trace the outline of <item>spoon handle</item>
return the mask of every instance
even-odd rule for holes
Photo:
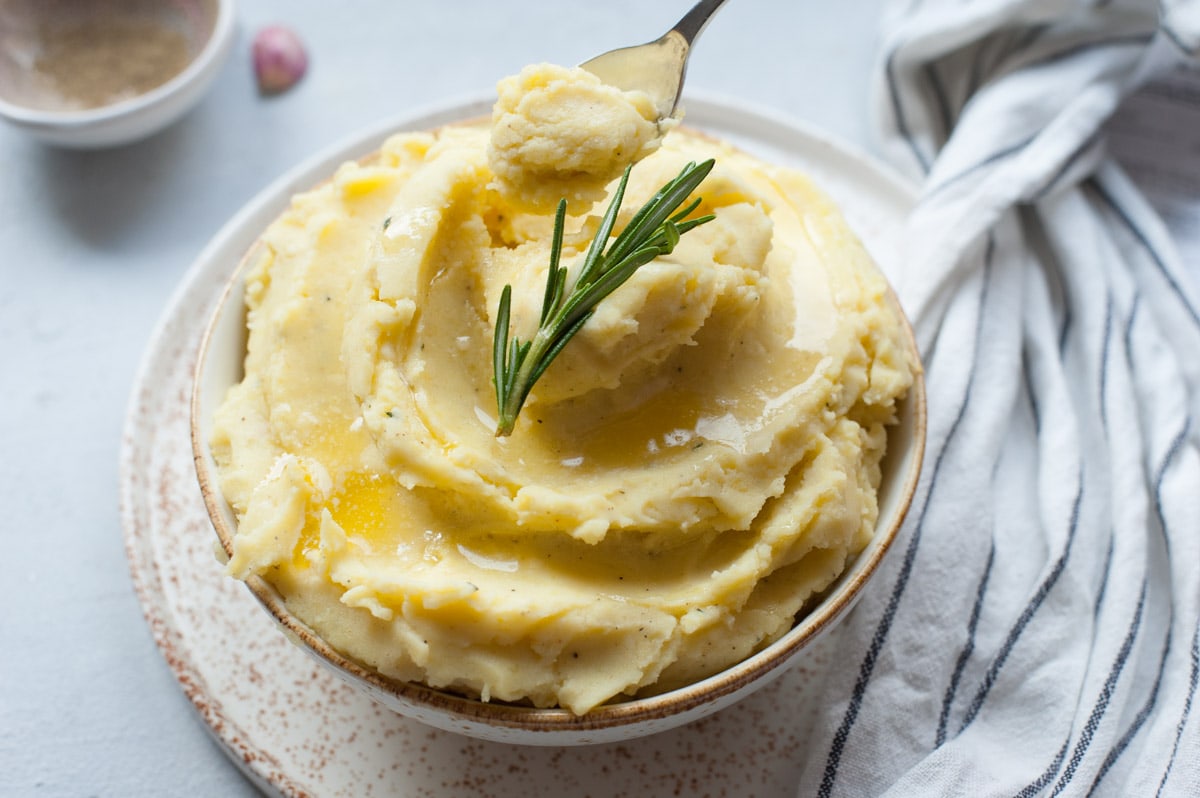
[[[672,30],[680,34],[690,47],[706,26],[717,10],[724,4],[725,0],[701,0],[682,17]]]

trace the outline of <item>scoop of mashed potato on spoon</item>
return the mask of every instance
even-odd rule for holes
[[[653,100],[641,91],[624,91],[601,82],[598,77],[582,69],[542,64],[527,66],[518,74],[498,83],[498,99],[494,107],[488,151],[489,165],[506,200],[534,210],[550,210],[565,197],[572,212],[579,212],[606,195],[606,188],[629,164],[637,162],[658,148],[666,131],[678,123],[674,118],[659,122]]]

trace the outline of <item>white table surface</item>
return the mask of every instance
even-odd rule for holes
[[[657,37],[686,9],[686,0],[594,3],[529,0],[450,2],[374,0],[337,4],[321,0],[244,0],[238,11],[240,34],[232,57],[205,100],[179,123],[144,142],[108,151],[76,152],[47,148],[0,124],[0,500],[4,549],[0,604],[0,796],[253,796],[254,789],[210,738],[151,639],[131,585],[117,509],[117,459],[126,404],[139,359],[166,300],[208,238],[258,190],[304,157],[384,118],[452,98],[479,94],[530,61],[578,62],[605,49]],[[870,148],[868,96],[880,0],[828,4],[735,0],[722,10],[697,46],[687,86],[805,120],[863,148]],[[312,62],[305,81],[282,97],[260,98],[248,62],[250,37],[258,27],[275,21],[292,25],[308,43]]]

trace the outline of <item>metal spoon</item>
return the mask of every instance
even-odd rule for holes
[[[688,59],[692,46],[713,15],[726,0],[701,0],[669,31],[660,38],[645,44],[611,50],[582,63],[580,67],[599,77],[603,82],[626,91],[639,90],[649,95],[654,103],[660,121],[673,115],[681,93]]]

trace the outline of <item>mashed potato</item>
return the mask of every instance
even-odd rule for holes
[[[543,64],[526,67],[520,74],[500,81],[488,147],[489,165],[507,202],[532,209],[552,212],[560,199],[566,198],[572,210],[578,212],[605,196],[608,184],[620,175],[627,165],[640,160],[659,147],[664,133],[678,122],[672,118],[658,122],[654,103],[646,93],[622,91],[602,83],[596,76],[584,70]]]
[[[495,121],[393,137],[371,163],[346,163],[327,184],[295,198],[290,209],[267,230],[246,274],[249,338],[244,378],[219,409],[212,443],[225,494],[240,519],[228,572],[240,579],[259,574],[277,587],[293,612],[339,651],[392,677],[498,700],[567,707],[578,714],[618,697],[666,690],[717,672],[770,643],[790,628],[808,600],[831,583],[872,536],[886,428],[916,369],[885,282],[831,201],[802,176],[679,128],[656,145],[649,129],[631,119],[619,156],[573,129],[556,138],[581,155],[564,173],[520,119],[521,96],[552,111],[558,100],[531,97],[552,84],[522,76],[502,87]],[[697,193],[717,219],[686,234],[673,252],[647,265],[607,300],[536,386],[511,437],[496,438],[490,343],[501,288],[514,284],[513,328],[526,339],[536,322],[548,260],[552,216],[535,209],[560,192],[587,199],[635,154],[645,156],[633,171],[620,223],[688,162],[714,157],[717,165]],[[581,258],[597,223],[586,209],[568,218],[564,265]],[[563,86],[588,84],[572,70]],[[605,112],[598,127],[616,136]],[[537,125],[561,124],[548,112]]]

